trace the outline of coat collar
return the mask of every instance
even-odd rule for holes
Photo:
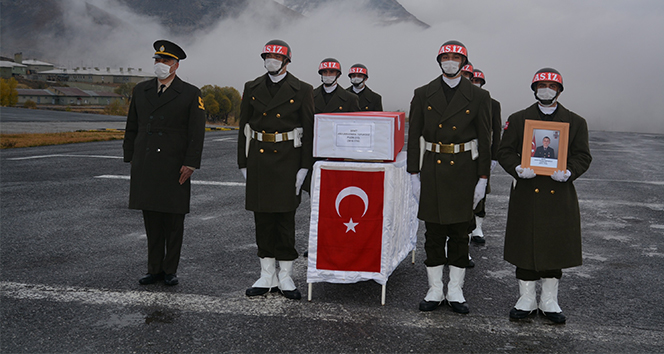
[[[345,91],[342,87],[338,85],[336,89],[332,92],[332,96],[326,105],[324,97],[325,92],[322,85],[321,85],[315,89],[314,94],[314,103],[316,112],[334,112],[339,110],[339,107],[343,107],[346,103],[348,97],[344,95],[341,91]]]
[[[153,110],[157,109],[174,99],[183,91],[184,86],[184,82],[176,75],[168,89],[160,96],[158,96],[157,91],[157,78],[150,80],[149,84],[144,88],[148,102],[153,106]]]
[[[286,76],[283,80],[283,82],[277,94],[273,97],[270,94],[267,88],[267,80],[271,80],[270,79],[267,73],[259,77],[249,84],[252,89],[254,97],[262,104],[266,106],[266,110],[269,110],[284,103],[286,101],[290,100],[295,94],[295,93],[301,89],[301,82],[294,76],[288,72]]]
[[[567,109],[558,101],[558,105],[553,121],[560,122],[571,122],[571,112]],[[526,119],[540,120],[540,111],[537,102],[532,105],[526,109]]]
[[[472,84],[469,80],[461,79],[457,88],[457,93],[453,96],[452,100],[448,103],[442,87],[444,83],[441,75],[429,83],[426,88],[427,103],[440,114],[442,115],[442,121],[446,120],[460,111],[467,106],[467,104],[473,99]]]

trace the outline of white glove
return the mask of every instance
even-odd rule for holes
[[[247,179],[247,169],[245,168],[241,168],[240,171],[242,174],[245,180]]]
[[[299,195],[300,193],[301,188],[307,175],[308,171],[308,169],[302,168],[297,172],[295,185],[296,189],[296,195]]]
[[[551,176],[552,179],[559,182],[566,182],[569,178],[571,176],[571,172],[568,170],[567,169],[564,173],[562,170],[556,170]]]
[[[534,171],[530,168],[522,168],[519,164],[515,169],[519,177],[523,179],[527,179],[534,178],[536,175]]]
[[[419,202],[420,196],[421,186],[421,182],[419,173],[415,174],[411,174],[411,179],[412,193],[414,198]]]
[[[493,172],[494,168],[497,166],[498,162],[497,160],[491,160],[491,163],[490,172]]]
[[[487,181],[489,180],[486,178],[480,178],[477,183],[475,188],[473,200],[473,209],[475,209],[480,201],[485,197],[486,193]]]

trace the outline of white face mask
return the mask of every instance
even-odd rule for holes
[[[556,98],[557,91],[549,88],[541,88],[537,89],[537,97],[541,100],[545,101],[552,100],[555,96]]]
[[[163,80],[167,78],[171,75],[170,70],[172,66],[170,66],[160,62],[154,64],[154,72],[157,77],[161,80]]]
[[[283,65],[283,62],[277,59],[271,58],[266,58],[264,62],[264,66],[270,74],[278,74],[281,69]]]
[[[473,85],[474,85],[481,88],[482,84],[478,83],[473,83]]]
[[[459,71],[459,67],[460,63],[453,60],[448,60],[440,63],[441,68],[445,74],[450,75],[456,75]]]
[[[355,85],[353,86],[358,86],[362,84],[364,80],[364,78],[360,77],[354,77],[350,79],[351,84]]]
[[[321,81],[326,85],[332,85],[336,81],[337,77],[336,75],[330,76],[321,75]]]

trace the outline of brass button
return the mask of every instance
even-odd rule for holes
[[[457,128],[458,127],[454,126],[453,125],[452,130],[457,130]]]
[[[255,97],[252,96],[252,100],[255,100]]]
[[[539,193],[539,189],[536,188],[535,191],[535,193]]]
[[[278,118],[282,117],[281,116],[281,115],[277,113],[276,116]]]
[[[341,106],[339,106],[339,110],[343,110],[343,107]]]
[[[431,108],[433,107],[429,106],[427,108],[429,111],[433,109]]]
[[[370,108],[367,106],[366,105],[365,110],[368,110]]]
[[[275,153],[279,152],[275,149],[275,150],[272,151]]]
[[[442,128],[442,124],[439,124],[439,128]]]
[[[261,148],[259,151],[260,153],[264,153],[264,149]]]
[[[291,104],[295,102],[294,101],[292,98],[290,101]]]
[[[551,194],[555,194],[555,191],[553,190],[550,191]]]
[[[454,161],[450,161],[450,165],[454,166],[452,165],[454,165]]]
[[[264,111],[263,116],[267,116],[267,113],[265,112]]]
[[[437,160],[437,163],[440,164],[441,164],[441,160]]]
[[[466,114],[470,114],[470,110],[466,110]]]

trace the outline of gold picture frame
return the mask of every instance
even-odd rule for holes
[[[523,141],[521,166],[524,168],[532,168],[537,175],[551,176],[557,170],[566,171],[569,134],[569,123],[532,120],[525,120]]]

